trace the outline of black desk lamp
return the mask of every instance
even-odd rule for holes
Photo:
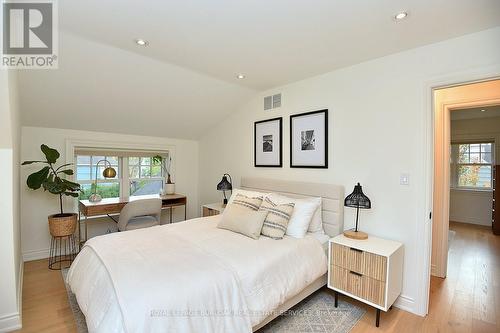
[[[344,206],[348,207],[357,208],[356,215],[356,225],[354,230],[348,230],[343,233],[345,237],[362,240],[368,238],[368,236],[365,232],[358,231],[358,227],[359,209],[371,209],[371,204],[370,200],[363,192],[360,183],[357,183],[354,188],[354,191],[346,197],[344,202]]]
[[[224,198],[223,200],[223,204],[224,206],[227,205],[228,200],[226,196],[225,191],[231,191],[232,194],[232,180],[230,175],[228,174],[224,174],[221,181],[218,183],[217,188],[218,191],[223,191]],[[227,178],[227,177],[229,177],[229,182]]]

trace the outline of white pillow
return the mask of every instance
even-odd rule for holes
[[[321,204],[321,198],[294,198],[288,197],[274,193],[270,193],[269,197],[272,201],[278,204],[293,203],[295,204],[293,212],[288,224],[286,232],[287,235],[297,238],[303,238],[308,230],[310,224],[316,211]]]
[[[321,198],[318,198],[320,203],[314,214],[308,229],[309,234],[310,233],[324,233],[322,217],[322,211]]]
[[[228,201],[228,204],[231,204],[236,196],[236,195],[240,194],[250,198],[258,197],[262,197],[264,200],[270,193],[259,192],[255,191],[251,191],[240,189],[233,189],[232,192],[232,194]]]

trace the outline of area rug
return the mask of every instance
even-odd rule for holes
[[[314,293],[258,331],[258,333],[298,333],[313,332],[344,333],[349,332],[365,313],[365,310],[361,308],[339,299],[337,308],[334,307],[334,299],[333,292],[325,287]],[[66,276],[69,269],[62,269],[62,273],[66,288],[69,302],[73,313],[77,328],[79,333],[86,333],[88,332],[84,316],[79,307],[75,296],[70,290],[66,282]]]

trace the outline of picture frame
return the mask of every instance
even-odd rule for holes
[[[291,115],[290,118],[290,168],[328,168],[328,109],[321,110]]]
[[[281,117],[254,122],[254,167],[282,167],[283,154],[282,149],[283,136],[282,134],[283,130],[283,117]]]

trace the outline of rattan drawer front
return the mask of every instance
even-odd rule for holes
[[[347,277],[348,271],[338,266],[331,266],[330,280],[331,278],[330,284],[334,287],[338,289],[345,290],[347,290]]]
[[[385,305],[385,283],[381,281],[371,278],[365,275],[336,266],[331,266],[331,279],[330,283],[333,287],[361,298],[378,305],[383,306]]]
[[[382,256],[367,252],[362,252],[364,253],[363,264],[363,274],[380,281],[386,281],[387,262],[387,258]]]
[[[385,306],[385,282],[374,279],[367,276],[363,276],[363,294],[365,299],[373,303],[381,306]]]
[[[381,256],[349,247],[334,243],[332,247],[332,251],[331,256],[332,260],[332,264],[360,274],[368,276],[381,281],[385,281],[386,277],[387,261],[386,257]]]

